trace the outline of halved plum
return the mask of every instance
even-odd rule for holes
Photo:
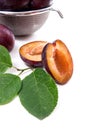
[[[71,77],[73,72],[73,61],[70,53],[66,45],[60,40],[57,40],[53,42],[53,44],[48,43],[44,48],[43,50],[42,57],[43,64],[47,71],[47,72],[51,74],[54,79],[55,79],[57,83],[61,84],[65,84]]]
[[[47,43],[47,41],[35,41],[28,43],[23,45],[23,46],[20,47],[19,52],[20,55],[22,59],[28,66],[37,67],[42,67],[43,66],[42,63],[42,52],[44,47]]]

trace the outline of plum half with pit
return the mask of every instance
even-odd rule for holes
[[[6,10],[11,11],[18,10],[22,10],[27,8],[30,1],[31,0],[0,0],[0,10],[4,10],[5,11]]]
[[[28,65],[34,67],[44,67],[47,72],[53,77],[56,82],[62,85],[68,82],[70,79],[72,75],[73,71],[73,62],[71,54],[69,50],[65,44],[65,43],[60,40],[56,40],[52,43],[48,43],[47,41],[35,41],[25,44],[24,45],[20,47],[19,52],[20,55],[23,61]]]
[[[43,50],[42,57],[43,65],[49,74],[51,74],[53,78],[54,78],[56,82],[63,85],[64,84],[68,82],[72,75],[73,71],[73,61],[70,53],[69,50],[65,44],[60,40],[55,40],[52,44],[48,43],[44,48]]]
[[[24,45],[20,47],[19,52],[20,56],[25,63],[29,66],[36,67],[42,67],[43,66],[42,61],[42,52],[44,47],[47,43],[47,41],[32,41],[34,42],[30,42],[26,44],[24,44]]]
[[[0,45],[2,45],[8,49],[8,51],[11,51],[13,49],[15,42],[15,37],[13,33],[7,26],[0,24]]]
[[[30,0],[30,4],[29,5],[31,9],[39,9],[47,7],[51,5],[53,0]]]

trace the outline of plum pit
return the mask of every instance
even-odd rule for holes
[[[42,59],[41,54],[42,56],[42,51],[44,47],[47,43],[46,41],[34,41],[29,43],[28,43],[20,47],[20,48],[19,52],[22,59],[27,65],[34,67],[38,67],[42,66]]]
[[[34,41],[24,45],[20,48],[19,52],[22,59],[27,65],[34,67],[44,67],[49,74],[53,77],[56,82],[63,85],[63,84],[67,83],[70,79],[72,75],[73,71],[73,61],[70,53],[69,50],[65,44],[66,43],[64,43],[60,40],[56,40],[52,43],[48,43],[47,41]]]

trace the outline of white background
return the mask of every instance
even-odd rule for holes
[[[24,63],[20,58],[19,53],[18,51],[20,46],[28,42],[36,40],[47,40],[50,42],[52,42],[57,39],[61,39],[66,44],[70,51],[73,58],[74,66],[74,70],[73,75],[71,79],[67,84],[62,86],[58,85],[59,95],[59,99],[58,104],[52,114],[43,120],[40,120],[36,118],[30,114],[24,109],[20,103],[19,98],[17,97],[10,103],[6,105],[2,106],[0,106],[0,129],[5,130],[37,130],[35,129],[42,130],[78,130],[87,130],[87,9],[86,0],[71,0],[73,1],[67,0],[54,0],[54,5],[59,9],[60,9],[64,16],[64,19],[61,19],[55,12],[51,12],[48,19],[42,28],[31,36],[23,37],[16,37],[15,47],[11,53],[11,55],[14,66],[21,68],[27,67]],[[13,69],[9,71],[16,73]]]

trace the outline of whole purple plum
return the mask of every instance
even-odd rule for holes
[[[51,5],[53,0],[30,0],[30,7],[32,10],[35,9],[39,9],[47,7]]]
[[[2,45],[8,49],[8,51],[11,51],[13,49],[15,42],[15,37],[13,33],[7,26],[0,24],[0,45]]]
[[[26,9],[30,1],[31,0],[0,0],[0,10],[4,10],[5,12],[5,10],[10,11],[19,10]]]

